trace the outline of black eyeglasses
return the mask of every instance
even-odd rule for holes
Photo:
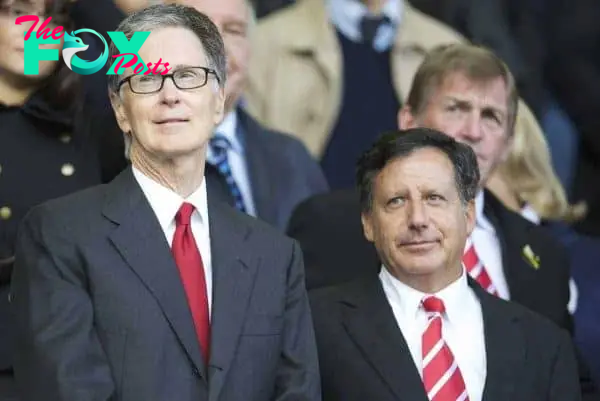
[[[186,67],[177,70],[172,73],[163,75],[159,74],[148,74],[150,75],[137,74],[131,75],[119,82],[118,91],[123,84],[127,83],[133,93],[140,94],[148,94],[158,92],[162,89],[166,78],[171,78],[177,88],[183,90],[187,90],[199,88],[205,86],[208,80],[209,74],[213,74],[219,82],[219,77],[215,70],[204,67]]]

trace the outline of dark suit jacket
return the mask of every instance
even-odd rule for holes
[[[257,217],[284,231],[295,207],[304,200],[314,195],[328,191],[328,185],[320,167],[300,141],[288,135],[267,129],[261,125],[240,108],[237,109],[238,121],[237,134],[243,143],[245,150],[245,157],[254,201],[257,213]],[[207,181],[209,190],[214,192],[225,202],[233,204],[231,196],[224,180],[219,176],[215,168],[207,164]]]
[[[428,400],[420,377],[402,333],[398,326],[377,275],[341,285],[318,290],[310,293],[322,378],[323,401],[424,401]],[[482,307],[486,347],[487,374],[482,401],[573,401],[581,399],[577,376],[577,369],[572,346],[567,333],[545,319],[527,309],[492,296],[471,281],[472,287],[479,299]]]
[[[212,330],[211,355],[208,369],[204,366],[184,290],[167,242],[156,217],[131,172],[128,168],[111,183],[43,204],[26,217],[20,231],[11,293],[18,333],[15,376],[25,401],[160,401],[319,400],[319,382],[316,350],[304,280],[302,257],[298,246],[271,227],[242,214],[208,196],[213,272]]]
[[[570,270],[568,255],[558,241],[552,237],[546,229],[535,225],[503,206],[490,192],[486,191],[484,213],[495,227],[500,240],[503,265],[512,300],[548,318],[573,334],[573,321],[568,311]],[[298,240],[303,251],[306,269],[307,286],[308,290],[350,281],[360,276],[369,276],[379,271],[381,265],[374,246],[364,238],[360,217],[359,195],[353,190],[341,190],[313,197],[300,204],[292,216],[287,234]],[[587,400],[600,400],[597,389],[591,378],[591,374],[582,357],[578,357],[581,386]],[[540,259],[539,269],[534,268],[524,256],[523,249],[527,244]]]

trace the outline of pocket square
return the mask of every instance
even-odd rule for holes
[[[525,245],[523,248],[523,255],[527,262],[535,269],[539,269],[540,265],[540,258],[533,251],[529,245]]]

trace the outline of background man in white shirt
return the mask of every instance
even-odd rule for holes
[[[316,351],[299,247],[272,227],[215,200],[206,187],[204,172],[207,144],[224,113],[226,73],[225,48],[218,30],[206,15],[180,5],[152,6],[127,17],[118,28],[130,39],[136,31],[151,31],[138,53],[145,62],[169,62],[169,74],[135,75],[129,68],[120,75],[109,75],[109,91],[119,126],[131,138],[130,157],[132,165],[110,183],[47,203],[34,210],[24,221],[18,241],[12,293],[17,331],[15,374],[24,401],[111,401],[209,401],[319,400],[319,380]],[[112,45],[111,56],[118,50]]]
[[[507,302],[484,291],[466,272],[462,259],[465,243],[475,224],[475,197],[480,179],[476,156],[470,148],[439,132],[422,128],[401,132],[392,132],[381,137],[358,162],[357,183],[360,194],[362,222],[366,238],[374,243],[383,265],[380,273],[341,285],[315,291],[310,295],[317,338],[324,400],[431,401],[485,400],[572,401],[581,399],[575,355],[568,334],[548,320],[518,305]]]

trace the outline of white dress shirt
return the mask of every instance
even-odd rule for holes
[[[345,37],[352,41],[357,42],[362,41],[362,35],[360,25],[362,18],[370,13],[368,9],[360,0],[327,0],[326,7],[332,23]],[[376,34],[373,45],[374,49],[380,52],[387,50],[392,47],[396,33],[397,28],[400,23],[403,8],[404,4],[403,0],[387,0],[381,12],[390,19],[392,25],[381,25]]]
[[[484,194],[481,190],[477,195],[475,200],[476,204],[476,224],[471,236],[476,251],[501,298],[506,299],[510,299],[510,294],[506,278],[504,273],[500,242],[494,227],[484,215]],[[468,245],[468,241],[465,250]]]
[[[218,127],[215,129],[215,133],[219,133],[225,137],[230,143],[231,147],[227,152],[228,161],[230,166],[233,177],[241,193],[247,213],[256,217],[256,212],[252,193],[252,189],[243,145],[237,135],[237,128],[238,120],[236,110],[230,111]],[[210,163],[214,158],[214,154],[210,146],[208,146],[207,159]]]
[[[480,302],[468,284],[465,269],[460,278],[436,294],[426,294],[410,287],[400,281],[390,274],[386,267],[381,267],[380,278],[384,292],[394,314],[397,323],[406,341],[418,371],[422,378],[422,336],[428,324],[427,312],[421,307],[421,302],[425,296],[434,295],[442,300],[445,306],[446,312],[443,316],[442,333],[444,339],[453,354],[465,382],[470,401],[480,401],[483,394],[487,372],[484,326]]]
[[[192,204],[195,208],[191,218],[191,228],[203,261],[209,306],[209,316],[212,309],[212,264],[206,184],[206,180],[203,179],[201,186],[186,199],[176,193],[153,180],[134,167],[132,167],[133,173],[136,180],[140,186],[157,218],[162,229],[169,247],[171,247],[176,227],[175,217],[182,204],[185,202]]]

